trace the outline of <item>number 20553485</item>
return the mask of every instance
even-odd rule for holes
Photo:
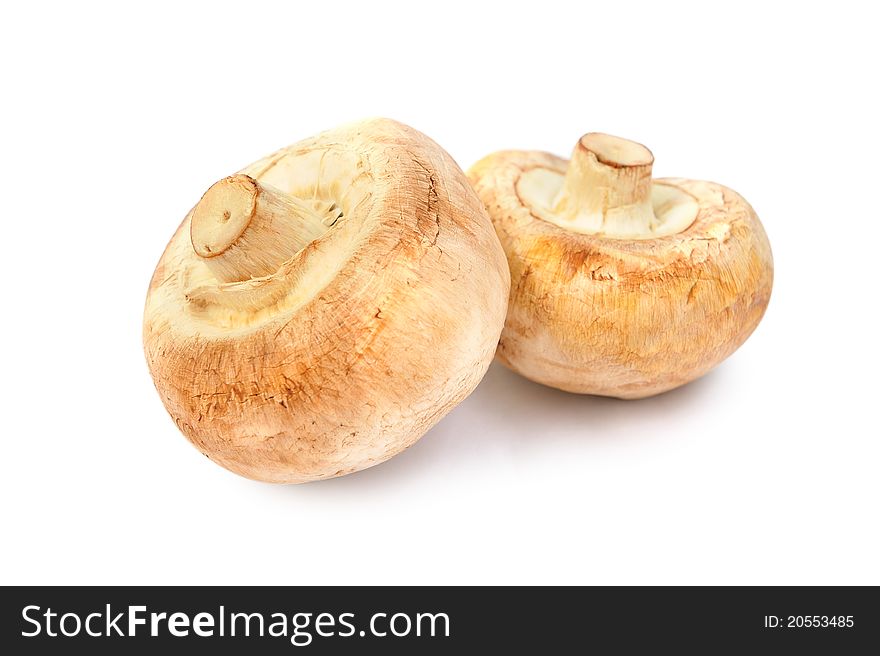
[[[786,616],[766,615],[764,618],[764,628],[850,628],[854,626],[854,616],[850,615],[844,616],[836,616],[816,615],[810,616],[792,615]]]

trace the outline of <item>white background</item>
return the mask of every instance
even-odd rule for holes
[[[876,19],[855,3],[644,3],[542,2],[524,3],[276,3],[102,5],[14,3],[0,22],[2,209],[2,442],[0,583],[363,583],[880,584],[877,300],[880,157]],[[141,311],[151,271],[178,222],[211,183],[277,148],[335,125],[371,115],[396,117],[435,138],[465,167],[498,148],[535,148],[567,155],[581,133],[597,130],[641,140],[656,154],[655,173],[717,180],[740,191],[759,211],[775,251],[776,283],[767,315],[749,342],[709,376],[677,391],[638,403],[571,395],[530,383],[495,365],[476,391],[415,446],[386,464],[348,477],[304,486],[272,486],[238,478],[205,459],[176,431],[152,385],[141,350]]]

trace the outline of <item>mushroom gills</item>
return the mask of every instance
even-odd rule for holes
[[[570,231],[616,239],[650,239],[677,234],[688,229],[697,217],[699,205],[695,198],[679,187],[656,180],[651,181],[650,200],[653,216],[645,231],[638,222],[628,221],[625,215],[619,215],[614,223],[607,221],[607,213],[580,211],[570,218],[555,211],[565,180],[565,171],[536,167],[524,172],[517,182],[516,191],[522,201],[537,217]]]
[[[316,152],[307,148],[295,153],[284,152],[269,157],[214,185],[191,212],[189,248],[199,257],[194,259],[181,253],[181,260],[186,260],[186,308],[189,319],[202,324],[201,333],[247,327],[260,321],[270,313],[299,305],[315,295],[336,273],[345,253],[354,248],[363,214],[370,206],[369,186],[372,180],[367,167],[357,155],[341,147]],[[244,253],[257,253],[260,259],[256,261],[238,256]]]

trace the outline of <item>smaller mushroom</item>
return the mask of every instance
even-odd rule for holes
[[[630,398],[644,397],[670,390],[700,377],[736,350],[754,330],[767,308],[773,280],[772,255],[765,231],[751,206],[739,194],[719,184],[678,178],[652,179],[653,155],[644,145],[609,135],[591,132],[577,142],[570,161],[543,152],[501,151],[480,160],[469,172],[469,178],[487,208],[507,256],[511,271],[509,309],[497,356],[507,366],[531,380],[571,392]]]

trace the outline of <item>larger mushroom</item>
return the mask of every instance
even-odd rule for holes
[[[413,443],[477,386],[493,357],[506,312],[510,278],[504,254],[483,207],[459,167],[437,144],[412,128],[387,119],[377,119],[330,131],[283,149],[214,184],[183,221],[160,260],[151,281],[145,308],[143,335],[146,358],[161,398],[180,430],[207,457],[238,474],[263,481],[296,483],[342,475],[382,462]]]
[[[773,275],[772,257],[767,237],[753,209],[739,194],[718,184],[679,178],[652,179],[653,154],[641,144],[604,134],[590,133],[579,139],[569,161],[544,152],[502,151],[482,159],[468,174],[489,212],[507,256],[512,278],[509,312],[498,351],[498,359],[527,378],[565,391],[629,398],[644,397],[669,390],[701,376],[737,349],[756,327],[769,303]]]

